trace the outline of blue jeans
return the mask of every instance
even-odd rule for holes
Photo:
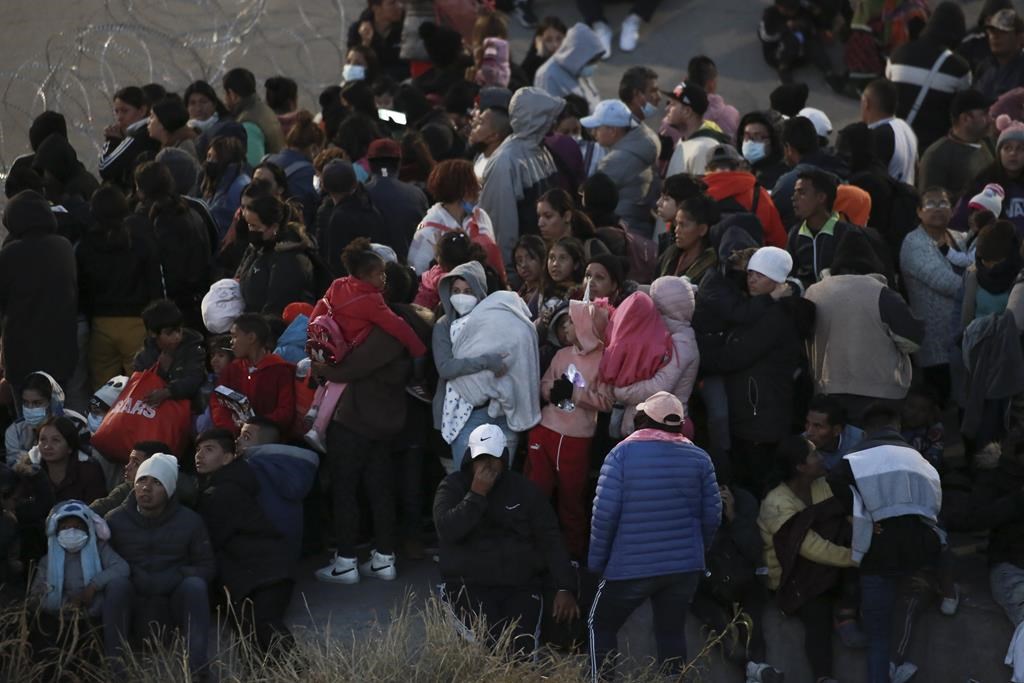
[[[510,430],[505,417],[491,418],[488,414],[487,404],[473,410],[462,429],[451,444],[454,467],[454,471],[458,471],[461,467],[463,459],[467,449],[470,435],[475,428],[484,424],[495,424],[502,430],[506,438],[509,457],[506,468],[511,469],[513,462],[518,441],[519,433]]]
[[[602,580],[591,607],[588,622],[592,674],[594,681],[614,678],[615,662],[609,658],[617,649],[617,634],[634,610],[647,599],[651,599],[654,624],[654,632],[659,665],[668,665],[665,672],[670,675],[681,671],[686,662],[685,617],[703,572],[686,572],[640,579],[620,580]]]
[[[1024,569],[1012,563],[1003,562],[992,566],[990,573],[990,585],[993,598],[1004,610],[1015,627],[1024,621]]]
[[[899,589],[904,577],[900,575],[886,575],[862,574],[860,578],[861,592],[861,613],[864,631],[868,641],[867,664],[867,683],[889,683],[890,644],[893,615],[899,593]]]

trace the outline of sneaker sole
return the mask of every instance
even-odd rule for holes
[[[360,575],[356,572],[354,579],[347,578],[348,574],[336,577],[329,574],[323,574],[319,572],[315,572],[315,579],[322,582],[330,583],[351,585],[360,583]]]

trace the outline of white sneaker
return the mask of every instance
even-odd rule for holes
[[[602,45],[604,52],[602,59],[608,59],[612,53],[612,44],[613,32],[606,22],[596,22],[592,28],[597,35]]]
[[[390,581],[397,579],[396,559],[394,554],[388,555],[380,554],[374,549],[369,560],[359,565],[359,573],[363,576],[381,579]]]
[[[320,434],[315,429],[311,429],[302,436],[305,442],[317,451],[323,454],[327,453],[326,446],[322,439]]]
[[[619,44],[620,49],[625,52],[632,52],[636,47],[638,42],[641,19],[637,14],[630,14],[623,22],[620,35]]]
[[[336,554],[333,561],[328,565],[316,571],[315,576],[317,580],[334,583],[349,584],[354,584],[360,582],[360,576],[357,567],[357,562],[356,558],[348,558],[340,557]]]
[[[768,664],[749,661],[746,666],[746,683],[780,683],[785,680],[783,673]]]
[[[913,663],[906,661],[898,666],[891,662],[890,665],[890,679],[891,683],[906,683],[914,677],[918,669]]]
[[[941,613],[946,616],[953,616],[957,613],[960,600],[959,586],[954,583],[954,588],[955,590],[953,598],[944,597],[941,601],[940,608]]]

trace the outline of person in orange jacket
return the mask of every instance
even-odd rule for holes
[[[720,143],[709,152],[704,181],[707,186],[706,193],[718,202],[720,210],[724,213],[746,212],[755,214],[762,224],[765,245],[785,248],[787,234],[777,209],[767,189],[757,183],[755,176],[744,168],[745,161],[734,146]]]

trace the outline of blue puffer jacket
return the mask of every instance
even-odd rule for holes
[[[608,455],[602,467],[594,505],[588,563],[590,570],[610,580],[633,579],[704,570],[705,551],[710,545],[722,518],[721,500],[713,466],[707,453],[689,442],[657,430],[644,429],[634,433]]]

